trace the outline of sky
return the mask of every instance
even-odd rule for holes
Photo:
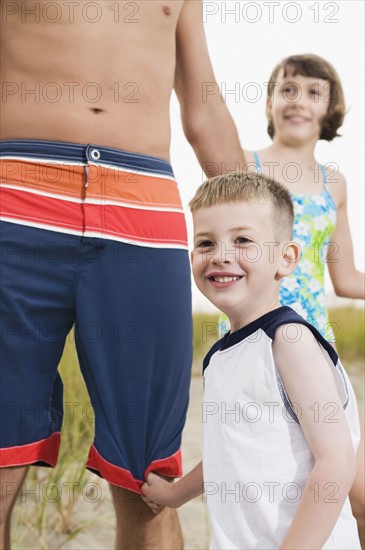
[[[340,130],[342,136],[330,142],[319,141],[315,153],[319,163],[335,163],[346,178],[348,187],[348,209],[350,228],[353,240],[356,268],[364,270],[364,68],[364,4],[363,0],[327,2],[323,0],[290,2],[286,1],[217,1],[203,0],[203,20],[208,47],[216,78],[237,128],[242,146],[246,149],[260,149],[270,144],[270,139],[266,131],[266,118],[265,111],[266,89],[265,85],[275,65],[289,55],[301,53],[314,53],[327,59],[337,70],[344,89],[347,112],[344,124]],[[192,228],[191,217],[187,206],[196,189],[205,178],[192,150],[182,131],[178,101],[173,94],[171,105],[172,142],[171,149],[171,160],[187,215],[190,248],[192,241]],[[200,295],[193,283],[193,306],[195,310],[214,311],[205,298]],[[326,274],[326,287],[329,303],[343,306],[343,300],[334,299],[330,277]],[[236,89],[236,94],[228,92]]]

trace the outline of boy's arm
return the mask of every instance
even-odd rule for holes
[[[142,487],[142,492],[145,502],[155,511],[159,511],[156,509],[154,510],[154,504],[175,508],[179,507],[188,501],[200,495],[204,492],[203,483],[203,478],[202,461],[196,467],[185,476],[175,483],[171,483],[163,479],[156,474],[150,473],[147,478],[147,482]]]
[[[185,0],[178,22],[176,32],[176,55],[175,90],[180,103],[182,121],[185,134],[193,149],[205,173],[209,177],[230,171],[243,169],[244,159],[236,128],[220,93],[212,68],[205,38],[202,20],[202,0]]]
[[[299,324],[285,327],[285,337],[281,327],[277,330],[273,346],[274,359],[287,394],[293,404],[298,407],[300,424],[315,461],[314,467],[308,479],[291,526],[280,548],[284,550],[289,549],[315,549],[322,548],[331,533],[338,518],[353,481],[356,469],[356,461],[348,425],[330,367],[313,335],[307,327]],[[300,339],[295,338],[297,329],[301,335]],[[290,342],[290,330],[294,331],[293,338]]]
[[[336,183],[336,193],[338,197],[337,216],[336,226],[329,246],[326,261],[336,295],[349,298],[365,299],[365,274],[355,268],[353,245],[349,225],[347,211],[347,202],[346,181],[342,173],[337,174],[338,180]]]

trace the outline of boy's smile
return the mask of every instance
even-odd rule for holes
[[[206,276],[210,281],[212,285],[218,288],[224,288],[230,286],[234,284],[241,279],[245,275],[239,275],[229,272],[224,272],[219,271],[215,272],[206,274]]]
[[[274,226],[274,218],[271,204],[254,201],[247,203],[243,202],[223,204],[198,209],[193,213],[194,223],[194,249],[191,255],[194,279],[201,292],[215,305],[229,316],[232,326],[238,327],[272,309],[279,307],[278,294],[280,279],[285,273],[281,273],[282,249],[284,243],[279,243],[275,237]]]

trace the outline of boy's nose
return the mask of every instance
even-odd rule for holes
[[[217,247],[215,251],[212,256],[211,261],[212,262],[217,265],[220,264],[233,264],[236,260],[236,255],[237,251],[233,247],[229,247],[226,242],[222,242]]]

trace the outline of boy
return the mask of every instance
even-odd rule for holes
[[[289,194],[283,186],[260,175],[235,173],[210,179],[200,187],[190,204],[194,221],[194,249],[191,256],[194,279],[199,289],[216,306],[228,315],[232,330],[214,345],[204,360],[205,393],[203,406],[204,440],[203,462],[176,484],[170,484],[151,473],[142,489],[147,502],[156,513],[161,505],[176,507],[205,491],[212,527],[212,549],[307,549],[360,548],[355,521],[351,513],[348,495],[355,473],[355,448],[359,439],[358,417],[353,390],[334,350],[315,329],[289,307],[280,307],[278,296],[281,278],[292,272],[298,261],[301,249],[291,240],[293,221],[293,208]]]

